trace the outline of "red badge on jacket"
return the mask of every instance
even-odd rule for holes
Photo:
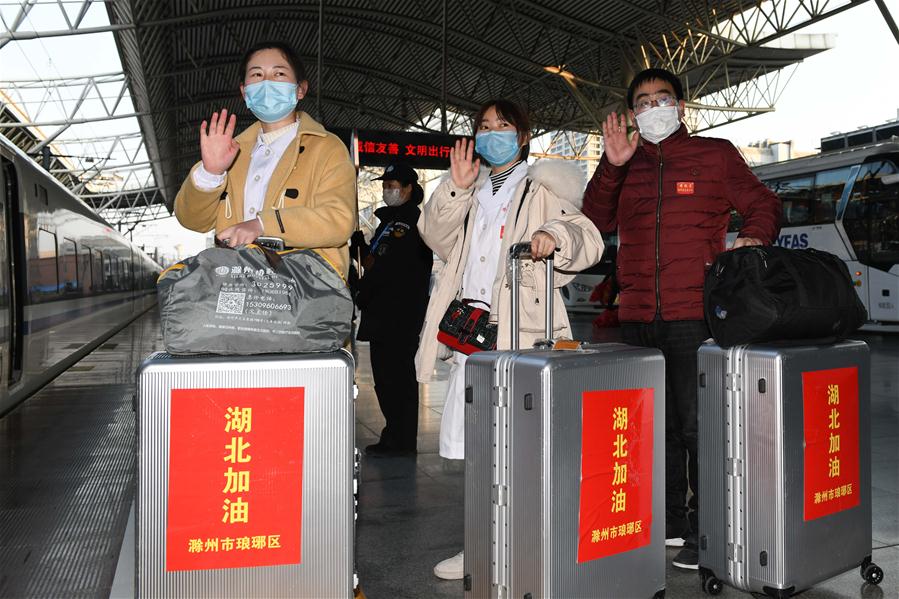
[[[679,195],[694,195],[694,181],[677,181],[676,184],[676,193]]]

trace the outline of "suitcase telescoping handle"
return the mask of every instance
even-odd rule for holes
[[[520,317],[519,312],[521,273],[521,259],[526,258],[532,258],[530,242],[512,244],[509,251],[509,263],[511,286],[511,315],[512,319],[511,336],[511,350],[519,350],[519,339]],[[553,327],[552,317],[553,311],[553,253],[545,258],[546,266],[546,280],[545,287],[546,291],[545,306],[545,338],[548,342],[552,339]]]

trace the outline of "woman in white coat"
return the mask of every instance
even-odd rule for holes
[[[426,205],[417,225],[422,237],[446,264],[430,299],[416,359],[418,381],[430,382],[437,358],[453,360],[441,424],[439,454],[448,459],[464,459],[464,366],[467,356],[437,342],[438,324],[452,301],[457,298],[477,301],[490,308],[491,321],[498,325],[498,350],[510,349],[511,293],[504,266],[510,245],[529,240],[534,261],[522,264],[522,287],[520,297],[520,345],[525,348],[544,335],[543,303],[545,274],[543,258],[554,252],[554,338],[571,337],[569,323],[558,288],[566,284],[576,273],[600,261],[604,244],[597,228],[579,211],[585,180],[579,167],[562,161],[545,160],[532,165],[526,164],[531,133],[527,116],[516,104],[506,100],[494,100],[484,105],[474,119],[475,144],[461,139],[450,153],[451,176],[442,182]],[[437,564],[433,572],[443,579],[463,578],[463,556],[462,552]],[[490,166],[481,172],[481,158]],[[473,151],[481,157],[474,160]]]

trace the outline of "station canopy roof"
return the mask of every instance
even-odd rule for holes
[[[260,40],[283,40],[296,47],[306,68],[311,89],[301,107],[329,127],[470,133],[470,115],[489,98],[506,97],[526,106],[538,133],[556,130],[597,131],[599,120],[613,108],[621,109],[628,80],[648,65],[668,68],[681,76],[691,108],[690,125],[696,131],[771,110],[788,79],[789,67],[830,46],[829,36],[794,34],[801,28],[861,2],[846,0],[713,1],[607,0],[592,3],[579,0],[331,0],[315,2],[236,0],[114,0],[105,3],[109,25],[36,32],[35,37],[112,31],[158,193],[156,201],[170,205],[189,168],[199,159],[198,124],[222,106],[239,114],[239,129],[253,122],[240,97],[238,67],[244,51]],[[8,22],[5,41],[29,39],[30,32],[12,30]]]

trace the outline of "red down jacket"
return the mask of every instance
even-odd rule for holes
[[[603,233],[618,230],[617,276],[620,287],[620,321],[651,322],[658,313],[664,321],[703,320],[702,290],[706,271],[724,248],[731,207],[745,219],[739,236],[759,239],[766,244],[771,244],[778,234],[782,210],[780,200],[757,179],[733,145],[724,139],[690,136],[683,124],[680,129],[657,145],[643,141],[627,164],[617,168],[603,157],[585,192],[583,211]]]

